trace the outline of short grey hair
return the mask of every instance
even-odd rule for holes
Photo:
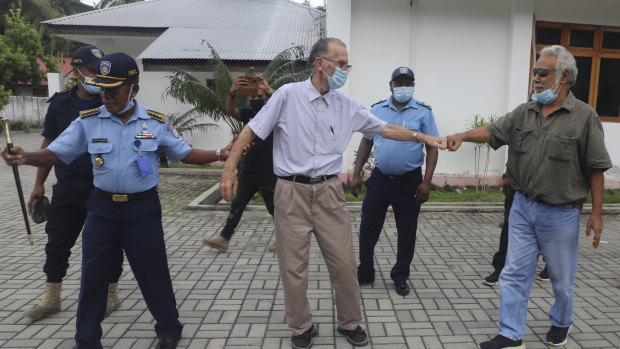
[[[568,81],[568,86],[571,87],[575,85],[577,79],[578,69],[576,65],[576,61],[573,55],[565,47],[558,45],[554,45],[543,48],[540,52],[540,56],[554,56],[557,58],[555,68],[560,74],[568,70],[570,74]]]
[[[310,52],[307,63],[307,68],[313,69],[316,58],[324,55],[328,53],[329,47],[329,42],[335,42],[347,48],[344,42],[337,38],[331,37],[329,38],[321,38],[316,42],[313,45]]]

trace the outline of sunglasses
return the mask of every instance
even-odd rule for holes
[[[537,75],[541,77],[546,77],[549,73],[550,71],[554,71],[558,69],[538,69],[534,68],[532,72],[532,76],[534,77]]]

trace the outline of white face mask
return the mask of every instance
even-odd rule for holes
[[[86,83],[91,80],[93,80],[93,78],[86,77],[80,70],[76,68],[80,75],[84,78],[84,82],[78,79],[78,80],[87,93],[91,94],[92,95],[99,95],[100,91],[100,87],[95,85],[90,84]]]
[[[128,99],[126,104],[124,108],[120,111],[115,114],[119,115],[117,114],[122,114],[128,111],[129,110],[133,107],[134,107],[135,103],[133,98],[131,98],[131,95],[134,84],[132,84],[130,89]]]

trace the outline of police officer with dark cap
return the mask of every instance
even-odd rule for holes
[[[46,290],[44,298],[36,305],[25,312],[24,317],[34,320],[43,318],[60,311],[62,280],[66,274],[71,251],[84,225],[87,213],[86,202],[93,190],[93,181],[92,168],[88,154],[83,154],[69,164],[59,163],[54,166],[57,183],[53,186],[51,203],[47,216],[46,231],[48,239],[45,249],[46,259],[43,269],[47,278],[45,286]],[[54,94],[48,101],[49,105],[45,119],[41,149],[45,149],[55,139],[78,117],[80,111],[97,107],[102,104],[99,95],[99,87],[92,85],[87,85],[86,81],[95,77],[95,73],[98,69],[102,52],[94,46],[82,46],[75,51],[72,57],[72,72],[78,83],[72,89]],[[120,304],[117,293],[117,285],[122,272],[123,256],[121,252],[112,264],[113,270],[108,289],[106,316],[118,308]],[[38,168],[34,187],[27,206],[32,213],[33,201],[43,199],[45,192],[44,184],[51,170],[51,166]],[[36,216],[33,211],[33,221]]]
[[[102,56],[96,78],[87,82],[101,88],[103,107],[82,111],[79,118],[61,135],[45,149],[29,153],[15,146],[12,151],[14,155],[8,154],[6,147],[0,149],[0,154],[9,165],[27,164],[37,166],[48,166],[60,162],[69,163],[86,151],[93,169],[95,190],[87,202],[88,213],[82,239],[83,254],[82,273],[75,337],[78,348],[101,348],[102,329],[100,324],[105,312],[106,286],[113,275],[113,268],[109,261],[119,259],[120,247],[125,253],[148,307],[156,322],[155,329],[158,339],[156,349],[176,348],[183,327],[179,320],[167,260],[161,220],[161,208],[156,188],[159,180],[157,150],[161,146],[170,160],[193,164],[204,164],[228,157],[232,143],[220,150],[203,150],[190,148],[164,114],[148,109],[136,101],[135,97],[139,90],[138,67],[134,59],[122,52]]]

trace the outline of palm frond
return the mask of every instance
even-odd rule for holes
[[[188,132],[190,133],[195,130],[202,131],[203,132],[219,128],[219,124],[204,122],[199,122],[199,118],[204,116],[198,112],[196,108],[193,108],[182,114],[175,113],[169,114],[168,118],[172,123],[179,133],[184,133]]]
[[[215,109],[225,113],[225,105],[216,94],[188,72],[176,68],[172,68],[172,75],[167,76],[170,80],[170,84],[165,90],[166,95],[174,98],[183,103],[191,104],[195,106],[198,112],[205,114],[211,114]]]
[[[271,76],[283,65],[285,65],[290,62],[294,62],[301,61],[305,56],[305,52],[306,50],[304,46],[293,46],[281,52],[272,59],[265,69],[262,75],[269,83],[275,79]]]
[[[276,79],[270,82],[270,86],[275,90],[276,90],[282,86],[289,83],[303,81],[309,78],[312,72],[309,68],[300,72],[292,73],[285,74],[276,78]]]

